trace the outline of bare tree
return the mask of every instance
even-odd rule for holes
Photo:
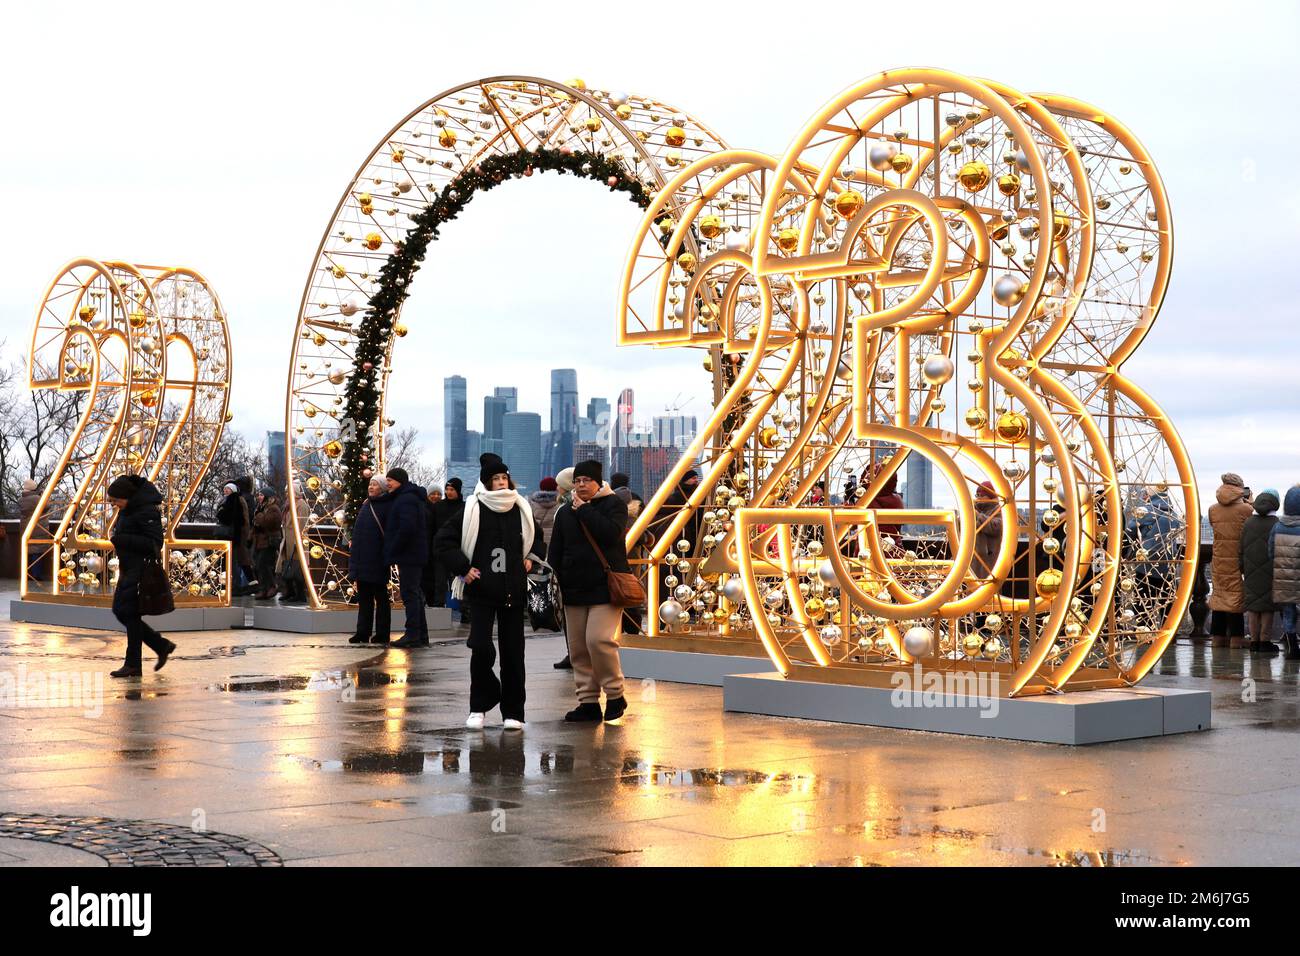
[[[407,472],[411,481],[426,488],[442,483],[444,468],[427,463],[424,457],[424,448],[418,443],[419,435],[418,429],[412,425],[385,434],[384,448],[385,452],[385,464],[387,468],[401,467]]]
[[[16,505],[23,480],[30,479],[42,484],[49,479],[62,453],[74,436],[77,424],[85,407],[86,392],[77,390],[44,389],[32,390],[27,387],[27,362],[25,357],[0,367],[0,505],[6,515]],[[63,477],[75,487],[82,476],[75,467]]]
[[[255,489],[269,483],[269,470],[264,442],[255,446],[242,433],[226,427],[212,460],[197,489],[184,518],[191,521],[212,521],[224,495],[222,489],[226,483],[246,475],[252,477]],[[279,494],[284,490],[277,488]]]

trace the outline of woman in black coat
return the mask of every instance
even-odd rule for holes
[[[626,710],[618,640],[623,614],[622,608],[611,603],[606,570],[630,572],[625,545],[628,506],[602,480],[602,464],[594,459],[574,466],[574,499],[557,512],[548,557],[559,583],[565,606],[567,638],[579,705],[565,716],[569,722],[617,720]],[[603,715],[599,699],[603,688],[606,699]]]
[[[470,713],[465,725],[473,729],[482,729],[486,713],[499,704],[506,729],[516,730],[524,728],[525,680],[524,655],[524,617],[527,606],[526,577],[532,566],[532,554],[541,548],[541,534],[526,500],[514,490],[506,464],[495,454],[480,455],[480,483],[474,495],[460,512],[440,527],[433,550],[448,572],[462,579],[452,590],[472,607],[468,645],[471,650]],[[496,655],[491,633],[495,621],[501,658],[500,679],[493,671]]]
[[[390,499],[383,478],[371,477],[368,487],[368,497],[358,510],[349,551],[349,579],[355,583],[358,602],[358,617],[355,633],[348,641],[352,644],[388,644],[391,626],[391,606],[389,590],[390,568],[384,558],[385,526]]]
[[[1255,512],[1243,524],[1240,542],[1240,563],[1244,587],[1244,605],[1251,641],[1250,648],[1251,652],[1269,655],[1277,653],[1281,650],[1270,638],[1276,605],[1272,601],[1273,578],[1273,560],[1269,550],[1269,541],[1273,526],[1278,523],[1277,511],[1280,505],[1278,492],[1266,488],[1252,502]]]
[[[114,677],[133,677],[142,675],[142,645],[146,644],[158,655],[154,670],[161,669],[176,646],[143,621],[139,608],[139,583],[145,560],[159,560],[164,540],[160,511],[161,495],[154,485],[140,475],[124,475],[114,480],[107,489],[107,496],[118,512],[110,540],[118,557],[119,573],[111,610],[127,631],[126,657],[122,667],[109,673]]]

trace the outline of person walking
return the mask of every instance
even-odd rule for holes
[[[606,570],[630,572],[625,546],[627,506],[602,479],[602,464],[592,459],[574,466],[574,499],[558,512],[548,558],[557,575],[565,605],[566,633],[573,667],[578,706],[564,717],[569,722],[593,722],[618,720],[627,710],[618,644],[623,608],[611,603]],[[600,700],[602,689],[606,698],[602,715]]]
[[[348,641],[352,644],[388,644],[391,626],[391,605],[389,591],[390,567],[385,558],[385,528],[392,499],[384,480],[376,476],[369,480],[366,500],[358,510],[349,551],[349,579],[355,584],[358,603],[358,614],[355,633]]]
[[[1300,660],[1300,639],[1297,635],[1297,619],[1300,602],[1300,483],[1287,491],[1283,503],[1283,513],[1270,531],[1268,552],[1273,564],[1272,600],[1279,608],[1286,655],[1286,660]]]
[[[162,669],[177,646],[144,622],[139,605],[139,586],[145,560],[160,560],[164,539],[160,508],[163,496],[151,482],[139,475],[121,475],[108,486],[106,494],[117,513],[110,540],[120,564],[112,606],[113,614],[126,630],[127,646],[123,665],[109,674],[116,678],[142,676],[142,646],[146,645],[157,654],[154,671]]]
[[[1243,524],[1240,542],[1240,567],[1244,588],[1243,601],[1251,640],[1250,651],[1272,656],[1280,649],[1270,639],[1275,608],[1273,600],[1273,560],[1269,552],[1269,542],[1273,526],[1279,522],[1276,513],[1280,506],[1279,493],[1273,489],[1266,489],[1257,495],[1253,503],[1254,512]]]
[[[525,726],[525,668],[524,623],[527,604],[526,577],[533,565],[534,549],[542,547],[538,528],[527,501],[513,488],[507,464],[493,452],[480,455],[480,481],[462,511],[439,531],[435,552],[450,574],[457,576],[452,592],[472,607],[468,643],[471,653],[470,712],[465,726],[481,730],[488,712],[499,705],[506,730],[522,730]],[[499,678],[493,669],[498,655],[493,643],[494,623],[501,661]]]
[[[230,562],[237,574],[238,586],[232,590],[236,597],[253,593],[254,574],[248,547],[251,528],[251,514],[235,482],[227,482],[223,488],[225,496],[216,513],[217,537],[231,542]]]
[[[283,516],[275,490],[264,486],[259,495],[259,502],[253,516],[253,530],[252,539],[260,589],[254,598],[260,600],[272,599],[276,594],[275,573],[276,559],[281,543]]]
[[[1244,594],[1240,561],[1241,533],[1246,520],[1253,512],[1243,480],[1236,473],[1224,473],[1221,478],[1222,483],[1216,492],[1216,502],[1208,508],[1208,518],[1213,530],[1211,569],[1211,590],[1208,602],[1211,612],[1210,636],[1214,647],[1243,647],[1247,645],[1244,627]]]
[[[398,466],[389,470],[386,477],[389,491],[389,509],[384,528],[384,560],[386,565],[398,567],[400,596],[405,610],[405,626],[403,636],[389,646],[405,649],[428,645],[428,630],[422,587],[423,570],[429,556],[427,509],[427,495],[423,488],[410,482],[407,472]]]

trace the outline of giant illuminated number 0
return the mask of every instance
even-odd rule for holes
[[[104,492],[114,476],[125,473],[144,474],[163,493],[164,559],[179,606],[230,604],[229,541],[179,539],[176,529],[214,454],[227,420],[230,376],[230,341],[225,315],[215,292],[201,274],[189,269],[78,259],[65,266],[50,284],[39,307],[29,355],[29,386],[34,390],[53,389],[83,393],[82,407],[70,439],[47,481],[23,532],[21,588],[24,598],[65,603],[103,604],[110,602],[117,569],[110,541],[115,514]]]
[[[625,329],[635,294],[657,276],[656,325],[638,337],[660,344],[715,345],[744,356],[732,390],[627,537],[634,548],[681,474],[700,456],[709,462],[704,480],[647,554],[650,566],[669,565],[672,595],[659,594],[659,571],[650,572],[651,632],[752,633],[783,674],[811,665],[866,683],[883,681],[897,665],[997,670],[1011,694],[1129,683],[1141,678],[1171,639],[1190,594],[1197,508],[1191,471],[1176,435],[1155,404],[1118,372],[1153,320],[1168,277],[1168,206],[1149,158],[1119,124],[1082,104],[1056,97],[1033,97],[942,71],[906,70],[883,74],[847,90],[812,118],[779,161],[735,151],[693,164],[666,186],[644,219],[623,279]],[[874,468],[862,496],[869,504],[909,455],[923,455],[945,476],[956,503],[953,510],[808,507],[807,496],[835,465]],[[922,555],[876,533],[878,524],[937,525],[946,541]],[[744,237],[681,262],[679,240],[693,231],[707,240],[719,225]],[[685,523],[704,509],[705,533],[696,567],[674,552]],[[974,563],[975,530],[996,512],[1002,523],[991,568]],[[725,183],[762,171],[762,209],[738,208]],[[972,407],[945,422],[944,386],[964,377]],[[969,342],[970,371],[961,377],[951,357]],[[687,202],[673,192],[694,179],[705,183]],[[1154,510],[1167,518],[1154,534],[1142,529]],[[1125,539],[1136,560],[1120,561]],[[775,288],[788,300],[774,310]]]

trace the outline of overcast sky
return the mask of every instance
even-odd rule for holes
[[[933,65],[1090,101],[1117,115],[1142,138],[1163,173],[1175,216],[1176,253],[1170,293],[1155,329],[1126,369],[1167,409],[1189,445],[1203,493],[1211,494],[1222,470],[1240,471],[1255,489],[1300,482],[1300,158],[1294,94],[1300,89],[1296,4],[1037,3],[1005,12],[964,2],[862,6],[804,1],[794,7],[699,2],[639,4],[322,2],[72,4],[45,1],[8,7],[0,67],[0,210],[0,332],[8,359],[25,350],[41,290],[64,261],[79,256],[192,265],[213,280],[230,315],[235,349],[234,425],[252,436],[283,427],[284,387],[298,301],[322,230],[355,169],[391,125],[434,94],[478,77],[521,73],[652,95],[699,116],[735,145],[779,153],[808,116],[840,89],[880,69]],[[550,176],[516,183],[479,197],[432,250],[406,310],[410,334],[397,349],[390,407],[400,423],[420,426],[432,456],[441,457],[442,377],[459,372],[469,379],[470,428],[481,423],[481,396],[496,385],[517,385],[522,409],[548,414],[550,367],[577,367],[581,402],[635,387],[640,421],[684,401],[683,413],[704,416],[712,389],[697,357],[613,346],[615,286],[639,211],[594,184]]]

